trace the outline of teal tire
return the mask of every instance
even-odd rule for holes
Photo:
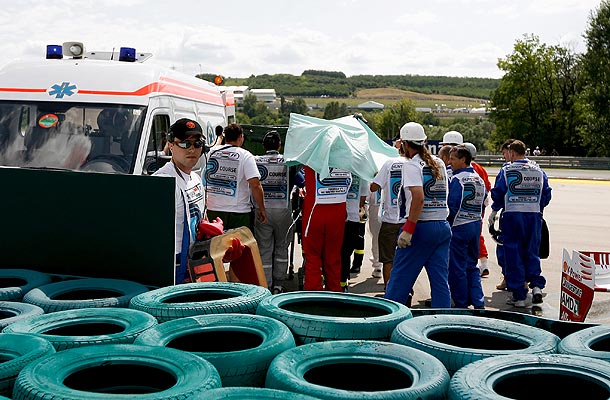
[[[38,271],[25,269],[0,269],[0,300],[7,301],[20,301],[26,293],[36,287],[51,283],[52,279],[49,275]]]
[[[606,361],[610,361],[610,329],[608,325],[604,324],[587,328],[573,333],[563,338],[559,344],[558,349],[559,353],[576,355],[600,359]]]
[[[284,351],[295,347],[295,341],[288,327],[274,319],[262,316],[245,314],[219,314],[180,318],[163,323],[145,332],[136,339],[134,344],[170,347],[197,355],[211,362],[217,369],[221,378],[223,387],[236,386],[263,387],[268,366],[276,356]]]
[[[213,389],[203,393],[201,397],[197,397],[190,400],[220,400],[224,399],[243,400],[273,400],[277,399],[286,400],[315,400],[319,398],[292,392],[274,389],[251,387],[222,387],[224,388]]]
[[[279,320],[288,326],[292,332],[298,345],[303,344],[331,340],[374,340],[389,341],[392,333],[396,326],[401,322],[412,317],[410,309],[406,306],[390,300],[363,295],[343,293],[311,291],[307,292],[291,292],[279,294],[263,299],[258,307],[257,314],[271,317]]]
[[[457,315],[441,315],[418,316],[400,323],[394,331],[391,338],[392,342],[419,349],[439,359],[446,367],[450,374],[470,363],[485,358],[508,354],[516,355],[521,354],[543,354],[556,353],[558,345],[560,341],[559,337],[545,330],[513,322],[482,317]]]
[[[157,289],[135,296],[130,302],[129,307],[143,311],[155,316],[160,323],[180,318],[200,315],[230,313],[255,314],[258,305],[262,299],[271,295],[269,290],[258,285],[230,282],[204,282],[200,283],[191,283],[165,287]]]
[[[493,400],[550,398],[600,400],[610,398],[610,363],[600,360],[580,356],[557,354],[534,355],[518,354],[516,355],[505,355],[483,359],[465,366],[456,372],[451,379],[448,395],[449,400],[464,400],[487,399]]]
[[[44,314],[44,310],[37,306],[26,303],[14,301],[0,301],[0,330],[17,321],[31,317]]]
[[[266,381],[266,387],[300,393],[324,399],[360,399],[380,400],[389,399],[426,400],[445,399],[450,379],[448,372],[439,360],[419,350],[387,342],[350,340],[312,343],[307,344],[285,351],[274,359],[269,368]]]
[[[82,308],[84,309],[67,310],[36,316],[18,321],[6,327],[3,333],[20,333],[36,335],[47,339],[58,351],[81,346],[108,344],[131,344],[139,335],[158,324],[157,320],[151,315],[141,311],[122,308]]]
[[[83,278],[81,279],[73,279],[47,284],[33,289],[24,295],[23,302],[39,306],[47,313],[71,309],[88,308],[115,307],[124,308],[128,307],[131,298],[149,290],[146,286],[136,282],[126,280],[97,278]]]
[[[50,354],[56,353],[52,345],[48,340],[33,335],[2,333],[0,337],[0,395],[11,397],[15,380],[21,370],[35,360]]]
[[[141,346],[130,344],[111,344],[69,349],[39,359],[25,367],[17,377],[13,393],[13,400],[53,399],[58,400],[76,399],[99,400],[112,400],[122,398],[135,398],[143,400],[164,399],[168,400],[191,399],[201,392],[221,386],[219,375],[211,363],[201,358],[183,351],[162,347]]]

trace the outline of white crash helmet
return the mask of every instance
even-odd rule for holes
[[[464,142],[463,144],[469,151],[471,153],[471,157],[474,158],[476,157],[477,151],[476,146],[473,144],[469,142]]]
[[[401,127],[400,132],[400,139],[403,141],[409,141],[419,145],[422,145],[427,138],[422,125],[418,123],[414,122],[408,122]]]
[[[463,137],[461,133],[457,131],[449,131],[444,134],[442,142],[440,143],[441,145],[448,144],[452,145],[463,144]]]

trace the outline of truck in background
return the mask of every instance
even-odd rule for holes
[[[0,166],[45,168],[141,175],[153,174],[167,159],[163,151],[169,126],[178,119],[187,117],[198,121],[204,129],[206,142],[210,144],[216,140],[215,128],[235,121],[235,103],[233,94],[210,82],[150,63],[144,62],[152,56],[147,53],[138,53],[134,48],[122,47],[119,52],[87,52],[81,42],[67,42],[62,45],[48,45],[46,59],[33,62],[13,62],[0,70]],[[194,170],[201,170],[204,166],[203,157]]]

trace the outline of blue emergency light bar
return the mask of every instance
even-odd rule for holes
[[[63,57],[62,49],[62,45],[47,45],[46,58],[47,59],[62,59]]]
[[[123,47],[120,48],[119,57],[119,61],[134,62],[136,61],[136,52],[135,48]]]

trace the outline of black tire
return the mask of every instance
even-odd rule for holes
[[[264,387],[266,373],[270,363],[276,356],[284,351],[295,347],[295,341],[289,329],[280,321],[264,316],[241,314],[216,314],[181,318],[163,323],[145,332],[136,339],[134,344],[171,347],[180,350],[190,352],[211,362],[217,369],[221,378],[223,387],[233,386]]]
[[[220,387],[220,377],[212,364],[201,358],[183,351],[161,347],[140,346],[131,344],[108,344],[110,345],[89,346],[65,350],[40,359],[26,366],[17,377],[13,394],[13,400],[48,399],[60,400],[69,399],[107,400],[120,398],[157,399],[190,399],[202,391]]]
[[[584,329],[573,333],[563,338],[559,344],[558,349],[559,353],[576,355],[595,358],[607,361],[610,361],[610,327],[605,324]]]
[[[450,374],[470,363],[484,358],[508,354],[516,355],[521,354],[542,354],[555,353],[560,340],[556,335],[541,329],[513,322],[473,316],[451,315],[431,315],[417,317],[404,321],[397,326],[391,337],[392,342],[416,348],[432,355],[439,359],[445,366]]]
[[[518,354],[520,355],[506,355],[488,358],[470,364],[457,371],[451,379],[448,398],[452,400],[485,399],[496,400],[542,398],[550,398],[552,393],[563,399],[581,399],[594,400],[610,398],[610,364],[604,361],[579,356],[558,354],[536,355]]]
[[[48,313],[64,310],[86,308],[116,307],[127,308],[132,297],[148,291],[147,287],[139,283],[126,280],[98,278],[85,278],[81,279],[74,279],[52,283],[35,288],[24,295],[23,302],[37,305]]]
[[[310,291],[312,292],[291,292],[279,294],[263,299],[257,310],[257,314],[271,317],[280,320],[290,328],[298,344],[309,343],[330,340],[347,340],[360,339],[389,341],[394,328],[402,321],[412,318],[411,310],[406,306],[390,300],[363,295],[342,293]]]
[[[250,284],[227,282],[203,282],[199,283],[191,283],[165,287],[152,290],[134,297],[128,307],[146,312],[156,317],[160,323],[179,318],[201,315],[227,313],[255,314],[257,306],[263,298],[272,295],[269,290],[260,286]]]
[[[9,301],[20,301],[27,292],[36,287],[50,283],[52,280],[49,275],[38,271],[25,269],[0,269],[0,300]]]
[[[251,400],[271,400],[275,399],[296,400],[315,400],[320,398],[297,393],[274,389],[249,387],[222,387],[224,388],[213,389],[201,394],[201,397],[194,398],[191,400],[216,400],[227,399],[242,400],[246,399]]]
[[[311,343],[285,351],[274,359],[269,368],[266,381],[266,387],[306,394],[324,399],[445,399],[450,379],[447,371],[440,361],[422,351],[388,342],[349,340]]]
[[[0,336],[0,366],[0,395],[11,397],[15,380],[18,375],[23,368],[33,361],[49,354],[56,353],[52,345],[48,340],[33,335],[2,333]]]
[[[4,329],[7,326],[22,319],[44,314],[44,310],[36,305],[21,302],[9,301],[0,301],[0,330]]]
[[[106,344],[133,343],[137,336],[149,329],[157,325],[157,320],[151,315],[141,311],[121,308],[83,308],[85,309],[66,310],[25,319],[16,322],[5,328],[3,332],[33,334],[40,336],[50,341],[57,351],[77,347]]]

